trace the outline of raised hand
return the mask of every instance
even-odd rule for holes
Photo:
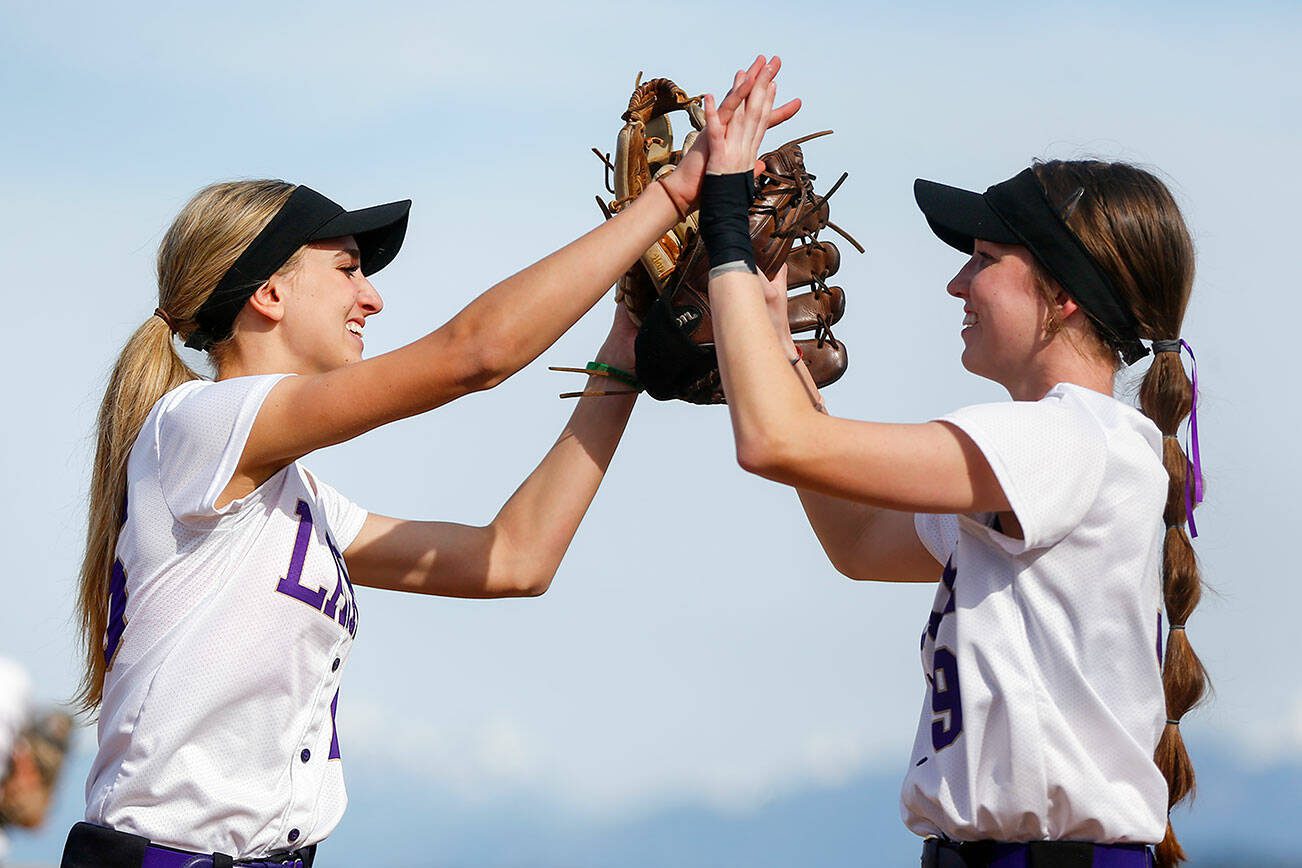
[[[716,107],[712,96],[707,96],[707,131],[709,113],[713,113],[717,120],[716,126],[728,128],[751,94],[756,84],[763,78],[769,88],[781,67],[781,58],[767,59],[760,54],[748,69],[737,71],[730,90]],[[685,154],[674,172],[664,179],[663,185],[680,213],[687,213],[696,208],[701,184],[710,155],[709,135],[700,135],[691,149]],[[773,108],[771,95],[769,101],[770,108],[760,133],[793,117],[802,105],[798,98]],[[755,171],[762,171],[762,165],[755,163]]]
[[[773,78],[780,67],[780,60],[776,57],[762,68],[743,93],[740,103],[726,120],[720,111],[724,106],[716,106],[712,95],[705,95],[706,137],[709,149],[706,171],[711,174],[732,174],[756,169],[760,143],[768,127],[776,92]],[[725,105],[735,93],[735,89],[725,99]]]

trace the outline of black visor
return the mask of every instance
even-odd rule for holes
[[[1033,170],[1029,168],[981,194],[920,179],[915,180],[914,196],[934,233],[944,242],[967,254],[973,253],[975,238],[997,243],[1024,245],[1120,351],[1126,364],[1131,364],[1150,352],[1139,340],[1137,321],[1125,300],[1048,199]]]
[[[377,272],[392,261],[401,247],[406,231],[411,200],[403,200],[350,212],[307,186],[297,186],[284,205],[237,259],[196,313],[197,328],[187,338],[185,346],[204,351],[230,336],[234,320],[250,296],[290,259],[298,249],[309,242],[352,235],[359,246],[361,271],[368,276]]]

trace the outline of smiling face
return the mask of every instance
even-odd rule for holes
[[[1013,384],[1023,381],[1036,363],[1037,355],[1053,339],[1047,328],[1050,309],[1036,278],[1036,264],[1025,246],[998,244],[977,239],[972,257],[947,285],[949,294],[963,301],[963,365],[967,370],[1000,383],[1012,391]]]
[[[304,249],[298,266],[288,274],[282,284],[285,313],[279,325],[285,345],[297,362],[301,373],[325,372],[360,360],[364,349],[363,332],[367,318],[383,310],[383,301],[368,279],[361,273],[359,248],[351,236],[309,243]]]

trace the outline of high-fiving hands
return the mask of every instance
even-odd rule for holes
[[[737,82],[721,104],[716,106],[713,95],[705,95],[706,138],[709,150],[706,169],[708,174],[732,174],[756,169],[759,147],[765,133],[771,125],[776,89],[773,79],[781,65],[780,59],[775,57],[760,68],[756,76]],[[799,107],[799,100],[794,100],[782,108],[793,106],[792,113]],[[736,103],[730,109],[729,102],[735,99]],[[764,58],[759,57],[756,66]]]
[[[777,107],[773,106],[776,89],[773,81],[781,67],[780,57],[767,58],[760,54],[749,68],[736,73],[732,87],[717,106],[712,95],[706,95],[707,133],[698,137],[694,146],[685,154],[673,173],[664,178],[662,183],[680,213],[688,213],[696,208],[702,179],[706,172],[719,173],[741,171],[749,167],[762,171],[755,158],[765,131],[795,115],[801,104],[797,98]],[[750,160],[739,168],[722,169],[717,166],[739,162],[745,153],[750,153]],[[716,147],[722,152],[716,156]]]

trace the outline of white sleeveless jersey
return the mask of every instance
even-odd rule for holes
[[[942,418],[969,434],[991,465],[1023,529],[1024,539],[1013,539],[992,527],[994,515],[917,515],[918,537],[943,567],[932,614],[922,636],[922,660],[928,686],[902,797],[902,819],[913,832],[961,841],[1077,840],[1098,843],[1156,843],[1166,827],[1167,785],[1152,758],[1166,718],[1160,671],[1160,575],[1168,478],[1161,461],[1161,434],[1149,419],[1120,401],[1077,386],[1060,383],[1038,402],[1009,402],[968,407]]]
[[[109,661],[98,725],[99,748],[87,785],[86,820],[182,849],[250,858],[317,843],[335,828],[346,803],[334,717],[340,682],[357,626],[357,608],[342,554],[360,530],[367,514],[294,462],[249,495],[219,508],[214,505],[233,474],[262,401],[283,374],[186,383],[167,394],[153,407],[129,455],[127,500],[113,575],[105,654]]]

